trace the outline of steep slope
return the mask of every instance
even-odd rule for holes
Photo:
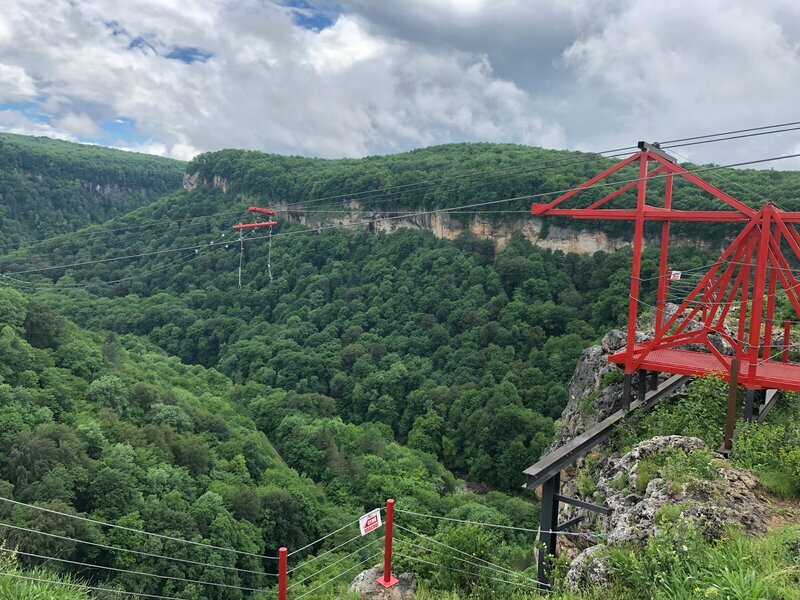
[[[55,140],[1,133],[0,141],[0,252],[4,253],[18,244],[60,233],[69,232],[122,215],[180,187],[184,163],[165,158]]]
[[[235,385],[217,371],[181,364],[136,337],[86,332],[53,312],[48,306],[12,290],[0,290],[0,548],[20,551],[15,561],[0,560],[0,571],[46,564],[52,569],[62,560],[105,566],[112,570],[64,568],[97,585],[159,595],[204,598],[256,598],[246,588],[272,588],[275,563],[252,555],[274,556],[280,545],[297,550],[395,496],[405,509],[469,515],[485,514],[500,522],[522,525],[537,518],[534,505],[495,493],[481,498],[469,493],[430,455],[397,445],[387,427],[378,424],[348,425],[334,416],[334,401],[321,395],[293,393],[257,384]],[[38,511],[24,505],[32,505],[137,529],[240,551],[236,554],[145,536]],[[295,567],[310,553],[333,548],[353,535],[352,527],[292,558]],[[327,561],[342,559],[340,569],[358,563],[353,546],[328,555]],[[233,586],[220,596],[220,588],[188,583],[174,577]],[[155,574],[151,577],[115,572],[113,568]],[[123,547],[152,555],[134,554],[101,546]],[[263,432],[269,432],[281,455],[275,453]],[[56,535],[61,539],[25,531],[21,527]],[[507,552],[519,552],[509,536]],[[159,559],[158,555],[179,558],[183,563]],[[56,557],[49,563],[29,555]],[[9,582],[0,575],[0,589]]]

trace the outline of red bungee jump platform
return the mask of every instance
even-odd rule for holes
[[[730,379],[730,375],[732,356],[724,356],[721,360],[712,354],[693,351],[673,349],[651,350],[640,365],[641,369],[660,372],[695,376],[704,374],[719,376],[726,381]],[[755,365],[754,389],[780,389],[792,391],[800,391],[800,364],[768,360]],[[622,350],[608,357],[609,362],[625,365],[626,351]],[[739,381],[747,380],[749,368],[748,363],[741,363],[739,371]],[[637,344],[634,349],[634,356],[638,350],[644,349],[645,344]]]

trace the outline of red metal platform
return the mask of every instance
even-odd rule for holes
[[[725,364],[712,354],[686,350],[662,349],[649,351],[640,368],[654,371],[685,375],[714,374],[729,380],[730,366],[733,357],[726,356],[722,358]],[[800,364],[766,360],[756,365],[754,385],[755,389],[778,389],[800,391]],[[608,357],[609,362],[625,365],[627,352],[623,350]],[[749,368],[747,363],[742,363],[739,372],[739,380],[746,380]],[[645,344],[637,344],[634,349],[634,356],[640,350],[646,349]]]

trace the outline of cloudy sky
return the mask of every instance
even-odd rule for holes
[[[233,147],[324,157],[363,156],[455,141],[511,142],[558,148],[597,150],[629,145],[642,138],[653,141],[789,121],[800,121],[800,4],[795,0],[672,0],[668,2],[605,0],[131,0],[2,0],[0,19],[0,130],[103,144],[188,159],[198,152]],[[693,159],[723,163],[800,151],[800,131],[681,150]]]

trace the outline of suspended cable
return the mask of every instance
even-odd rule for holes
[[[48,579],[39,578],[0,571],[0,578],[7,577],[59,586],[116,594],[121,594],[127,596],[132,596],[138,598],[151,598],[157,600],[183,600],[173,596],[168,596],[149,594],[141,592],[130,592],[116,589],[99,587]]]
[[[395,507],[395,511],[399,513],[403,513],[421,517],[452,522],[503,529],[532,533],[542,533],[543,531],[539,529],[534,529],[511,526],[481,522],[447,517],[425,514],[406,510]],[[594,533],[574,532],[555,532],[557,533],[579,535],[599,535]],[[550,531],[544,531],[544,533],[553,533]]]
[[[491,567],[501,570],[513,575],[516,573],[510,569],[500,566],[448,545],[435,539],[395,523],[395,527],[405,532],[421,538],[434,544],[445,548]],[[405,543],[409,543],[407,539]]]
[[[800,125],[800,121],[792,122],[742,129],[729,131],[718,133],[675,139],[658,142],[660,144],[669,144],[706,138],[716,137],[762,130],[796,125]]]
[[[297,596],[295,600],[299,600],[313,593],[326,586],[367,562],[373,560],[379,556],[381,556],[382,552],[379,552],[363,560],[352,567],[335,576],[326,582],[301,594]]]
[[[90,563],[86,563],[50,556],[40,555],[19,550],[0,547],[0,552],[11,553],[28,557],[78,566],[82,567],[105,570],[139,576],[143,576],[186,583],[212,586],[243,591],[256,592],[266,592],[270,590],[264,589],[252,588],[227,584],[215,582],[210,582],[166,575],[162,575],[119,568]]]
[[[326,196],[290,203],[281,212],[290,211],[291,207],[327,200],[383,192],[383,196],[388,191],[416,186],[431,185],[438,182],[453,179],[461,179],[498,174],[498,169],[472,172],[419,182],[371,189],[331,196]],[[62,234],[28,242],[12,242],[4,244],[0,244],[0,248],[13,246],[24,247],[41,244],[46,242],[64,238],[71,240],[74,235],[92,236],[97,235],[109,235],[121,231],[126,232],[132,229],[140,229],[154,226],[166,222],[162,219],[154,221],[130,225],[118,228],[86,232],[79,231],[68,234]],[[766,126],[758,127],[663,141],[659,144],[666,144],[708,138],[718,138],[725,135],[770,129],[794,125],[800,125],[799,121]],[[178,223],[203,219],[210,219],[239,213],[239,211],[224,211],[212,214],[167,221],[163,228],[169,228]],[[574,164],[596,160],[596,157],[564,161],[551,161],[537,164],[537,170],[543,167]],[[629,146],[620,148],[591,152],[589,154],[600,156],[604,154],[635,150],[637,146]],[[531,168],[527,165],[515,165],[500,170],[500,175],[504,171],[527,169],[531,173]],[[706,143],[725,140],[710,140]],[[773,132],[765,132],[757,135],[769,134]],[[606,156],[602,158],[614,158],[614,156]],[[381,196],[371,196],[376,199]],[[774,132],[779,133],[784,130]]]
[[[487,564],[479,564],[457,556],[447,556],[450,558],[477,568],[488,570],[495,573],[520,577],[528,581],[534,582],[538,584],[539,582],[529,578],[523,574],[479,558],[473,554],[463,553],[457,549],[442,543],[442,545],[449,549],[485,563]],[[426,547],[422,545],[413,543],[404,538],[397,538],[397,541],[404,543],[412,547],[430,552],[437,552],[441,554],[443,551]]]
[[[300,552],[309,548],[322,541],[329,538],[338,533],[339,533],[352,526],[358,524],[359,519],[358,519],[346,524],[335,530],[309,543],[302,547],[291,552],[286,556],[290,557]]]
[[[722,141],[727,141],[735,139],[746,138],[772,134],[800,130],[800,127],[793,127],[789,128],[757,133],[753,133],[740,135],[708,140],[682,143],[669,145],[661,146],[662,149],[671,149],[677,147],[683,147]]]
[[[279,237],[319,232],[329,229],[337,229],[348,228],[383,221],[387,221],[439,213],[445,213],[455,210],[485,206],[508,202],[532,199],[555,195],[559,195],[572,191],[580,191],[648,180],[673,176],[673,174],[660,174],[611,182],[598,183],[591,186],[570,188],[470,204],[457,207],[433,209],[408,213],[401,215],[375,218],[349,223],[324,226],[303,230],[277,233],[273,237]],[[186,247],[160,250],[129,255],[39,268],[8,272],[4,275],[17,275],[105,263],[121,260],[166,254],[202,248],[204,244]],[[686,170],[686,173],[696,173],[712,171],[721,169],[783,160],[800,157],[800,153],[786,155],[699,168],[691,170]],[[251,240],[266,239],[270,236],[254,236]]]
[[[2,497],[0,497],[0,501],[68,518],[103,526],[168,540],[171,541],[206,548],[233,553],[244,556],[248,556],[268,560],[278,560],[278,557],[264,555],[203,543],[145,531],[125,526],[118,525],[62,512],[43,507],[25,503]]]
[[[421,558],[398,553],[393,553],[397,556],[404,559],[421,563],[440,568],[444,567],[438,564]],[[494,581],[525,588],[530,589],[530,586],[526,584],[493,577],[485,575],[481,577]],[[451,567],[445,567],[448,571],[452,571],[472,576],[476,575],[476,573]],[[533,588],[536,592],[545,594],[554,593],[553,590],[537,588]],[[545,586],[546,584],[533,580],[529,580],[539,585]]]
[[[264,572],[248,569],[215,564],[145,552],[116,546],[103,544],[60,535],[6,523],[0,523],[0,527],[11,529],[44,536],[55,539],[101,548],[118,552],[128,553],[149,558],[177,562],[201,567],[217,569],[235,572],[272,577],[277,577],[276,574]]]
[[[335,547],[313,557],[302,564],[288,570],[287,573],[290,574],[296,571],[301,568],[306,566],[322,558],[327,555],[332,553],[353,542],[357,540],[362,537],[360,533],[358,535]]]
[[[304,583],[310,579],[316,577],[323,572],[332,567],[363,551],[367,548],[375,544],[384,541],[380,538],[377,538],[344,556],[336,561],[329,564],[301,580],[299,580],[289,585],[287,589],[291,589]],[[302,568],[303,564],[299,566]]]

